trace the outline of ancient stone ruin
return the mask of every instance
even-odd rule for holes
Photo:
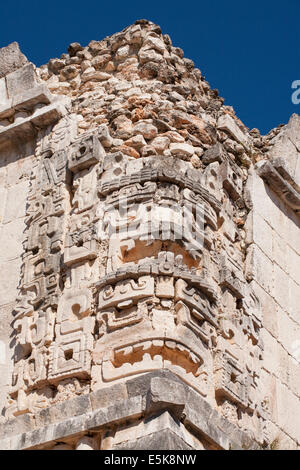
[[[249,131],[193,64],[158,26],[143,19],[119,33],[87,46],[71,43],[67,53],[39,68],[27,61],[16,42],[0,50],[0,408],[0,449],[76,449],[296,449],[300,447],[300,135],[300,117],[294,114],[288,123],[262,137],[257,129]]]

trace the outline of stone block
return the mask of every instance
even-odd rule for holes
[[[0,167],[0,185],[3,189],[4,188],[6,180],[7,168],[3,165],[4,166]]]
[[[24,66],[28,61],[24,55],[20,52],[19,46],[17,42],[13,42],[7,46],[0,49],[0,78],[1,78],[14,71]]]
[[[0,264],[0,304],[4,305],[15,301],[17,296],[17,289],[19,282],[20,271],[21,265],[21,260],[22,259],[19,258]]]
[[[289,288],[290,280],[288,276],[275,262],[273,266],[274,272],[274,288],[273,292],[274,298],[278,303],[281,307],[288,310],[289,308]]]
[[[272,294],[273,286],[273,264],[269,258],[255,245],[251,245],[247,251],[246,263],[245,268],[245,273],[246,279],[251,280],[255,280],[267,293]]]
[[[29,179],[31,174],[35,159],[34,150],[29,149],[29,154],[23,158],[17,159],[16,161],[14,160],[7,164],[7,175],[6,182],[8,187],[16,186],[16,182],[19,183],[24,182]]]
[[[293,357],[289,357],[289,366],[288,368],[290,373],[289,376],[289,384],[288,382],[289,387],[293,393],[294,394],[299,398],[300,398],[300,341],[299,343],[299,356],[297,353],[298,359],[299,360],[295,360]]]
[[[247,147],[249,146],[249,141],[247,136],[238,126],[233,118],[227,114],[223,114],[218,120],[217,125],[218,129],[219,129],[226,132],[232,136],[236,141]]]
[[[183,143],[171,143],[170,146],[170,150],[172,155],[178,155],[176,154],[187,156],[189,157],[193,155],[194,153],[194,149],[192,145]]]
[[[43,128],[55,123],[65,114],[65,108],[63,104],[57,102],[53,102],[53,103],[36,110],[33,115],[28,118],[33,125],[39,128]]]
[[[10,343],[13,332],[11,326],[12,307],[8,306],[4,307],[0,307],[0,374],[0,417],[3,413],[3,411],[7,403],[7,396],[9,389],[11,385],[11,378],[13,371],[13,352],[10,347]],[[0,436],[1,434],[1,425],[0,427]]]
[[[269,421],[275,423],[277,422],[277,412],[276,389],[276,383],[278,379],[272,374],[263,367],[261,370],[260,388],[260,392],[262,399],[266,400],[266,402],[268,413]]]
[[[274,264],[274,289],[273,294],[275,299],[281,307],[283,309],[294,319],[294,321],[300,324],[300,295],[299,288],[298,284],[293,281],[278,265]]]
[[[187,450],[203,448],[199,440],[195,438],[186,430],[184,426],[167,411],[155,415],[147,418],[143,422],[128,428],[125,427],[116,433],[112,441],[112,448],[120,450],[128,449],[144,450],[142,449],[157,450]]]
[[[289,207],[295,211],[300,211],[300,194],[294,188],[277,170],[270,161],[265,161],[261,160],[257,165],[257,169],[258,173],[264,180],[272,189]]]
[[[5,78],[0,78],[0,109],[8,107],[8,96],[6,86],[6,82]],[[0,115],[1,117],[1,113],[0,111]]]
[[[287,245],[285,245],[286,262],[287,266],[287,270],[293,280],[298,284],[300,284],[300,255],[295,251]]]
[[[127,380],[126,385],[128,396],[131,397],[141,394],[146,396],[148,392],[152,378],[157,377],[169,379],[173,381],[177,381],[181,383],[180,379],[171,372],[165,369],[160,370],[150,373],[141,375],[136,377],[132,379]]]
[[[288,386],[290,373],[289,366],[289,356],[287,352],[282,345],[275,340],[266,330],[263,330],[261,335],[264,345],[264,368],[270,373],[280,380],[280,382]]]
[[[72,145],[69,155],[69,169],[74,173],[85,168],[88,168],[92,165],[101,162],[105,155],[105,152],[101,143],[97,135],[88,135],[83,137]]]
[[[289,305],[288,309],[287,309],[290,315],[297,324],[300,324],[300,293],[299,284],[294,282],[290,277],[289,280]]]
[[[196,428],[199,432],[203,433],[205,437],[209,437],[218,445],[220,449],[229,450],[230,446],[230,442],[229,437],[225,434],[215,425],[217,423],[213,421],[212,410],[210,409],[204,415],[202,404],[199,403],[198,411],[193,407],[188,402],[185,410],[186,414],[185,423],[192,429]]]
[[[272,158],[272,164],[283,178],[291,184],[295,188],[298,193],[300,189],[299,180],[295,182],[295,170],[297,166],[297,162],[300,155],[297,150],[289,139],[286,139],[285,143],[284,158],[281,156],[277,156],[276,158]],[[277,150],[276,145],[271,149],[271,153]]]
[[[280,427],[276,427],[276,431],[271,439],[272,447],[273,445],[272,449],[276,450],[280,450],[291,451],[299,450],[300,448],[299,442],[293,439],[287,434],[283,432],[278,428]]]
[[[273,230],[272,238],[271,259],[280,266],[281,269],[287,274],[289,273],[288,268],[288,260],[289,262],[288,253],[288,248],[285,240],[274,231]]]
[[[274,205],[270,196],[271,191],[269,188],[259,176],[254,169],[250,168],[247,181],[245,186],[244,195],[247,205],[255,211],[272,227],[274,227],[272,222],[274,215]]]
[[[263,314],[262,322],[267,331],[274,337],[278,339],[279,330],[278,323],[278,309],[280,308],[272,296],[265,291],[256,281],[252,282],[253,289],[260,301],[262,308],[262,316]]]
[[[271,198],[273,202],[273,207],[272,222],[271,224],[279,236],[287,241],[290,237],[291,226],[294,225],[291,223],[296,214],[291,208],[290,208],[281,200],[279,198],[273,191],[270,191]]]
[[[0,187],[0,224],[2,223],[5,209],[6,197],[6,189],[2,187]]]
[[[20,219],[15,219],[8,223],[3,225],[0,229],[0,244],[1,248],[0,257],[0,263],[4,262],[21,257],[23,250],[22,243],[24,239],[24,235],[25,227],[24,219],[18,218]]]
[[[292,374],[291,363],[291,358],[289,354],[286,350],[285,348],[280,345],[279,356],[279,376],[281,379],[281,381],[291,389],[290,382],[290,378]]]
[[[152,411],[167,408],[172,411],[173,414],[180,417],[182,414],[186,403],[187,395],[185,388],[180,383],[158,377],[154,377],[150,383],[150,388],[147,395],[147,409]]]
[[[23,433],[32,431],[34,427],[34,417],[27,414],[23,414],[25,415],[16,416],[18,417],[6,421],[5,424],[0,424],[0,439],[18,434],[22,434]]]
[[[37,79],[34,65],[30,63],[11,73],[6,76],[6,84],[8,93],[8,97],[14,100],[16,96],[21,95],[31,89],[35,87],[37,83]]]
[[[193,448],[187,444],[184,440],[175,434],[174,431],[165,429],[158,432],[150,434],[144,437],[141,437],[137,439],[117,444],[113,446],[113,450],[153,450],[157,451],[164,450],[193,450]]]
[[[203,155],[201,159],[204,164],[209,164],[216,161],[220,163],[224,162],[225,156],[225,152],[222,145],[219,143],[217,143],[206,150]]]
[[[25,216],[26,204],[26,200],[29,187],[29,181],[24,181],[11,187],[7,190],[7,194],[5,210],[4,215],[2,222],[5,224],[19,218],[24,218]]]
[[[91,414],[86,416],[86,425],[87,429],[95,429],[101,426],[112,423],[116,423],[131,419],[136,419],[141,416],[145,408],[143,400],[141,396],[135,396],[122,401],[122,402],[95,411]]]
[[[53,405],[49,408],[49,417],[50,421],[47,424],[60,422],[71,418],[89,413],[92,409],[89,395],[81,395],[69,400],[67,400],[57,404]]]
[[[226,160],[220,167],[220,177],[223,183],[223,186],[233,200],[236,200],[241,197],[243,185],[241,175],[242,177],[240,168],[236,165],[232,165]]]
[[[36,105],[41,104],[45,104],[45,105],[49,104],[52,100],[52,96],[46,85],[42,84],[26,90],[14,95],[12,99],[12,105],[16,111],[21,110],[29,110],[33,109]]]
[[[300,254],[300,226],[299,217],[297,217],[294,213],[291,218],[290,216],[289,218],[291,222],[290,224],[289,222],[289,230],[286,230],[285,235],[284,237],[286,241],[293,249],[299,256]]]
[[[88,450],[98,450],[98,448],[97,443],[95,439],[85,436],[81,438],[80,438],[76,445],[76,450],[81,450],[79,451]]]
[[[9,125],[5,126],[0,129],[0,144],[6,143],[12,139],[18,140],[22,142],[26,142],[33,138],[36,134],[36,128],[43,128],[55,123],[61,117],[65,114],[65,109],[63,105],[58,103],[54,103],[35,110],[33,114],[26,117]]]
[[[292,357],[300,362],[300,324],[295,322],[295,320],[288,315],[282,308],[277,308],[278,328],[279,331],[278,336],[280,342],[285,349]]]
[[[259,213],[254,209],[249,212],[245,226],[246,236],[246,243],[248,244],[255,243],[264,253],[268,258],[272,260],[272,229]]]
[[[300,146],[299,125],[300,118],[297,114],[293,114],[290,119],[288,124],[280,129],[280,131],[271,141],[272,145],[269,152],[273,164],[280,174],[300,192],[300,154],[299,150]]]
[[[112,405],[120,401],[122,401],[128,398],[127,390],[125,384],[115,384],[114,386],[94,391],[90,395],[92,410],[95,410],[107,407],[107,406]]]
[[[11,450],[11,440],[8,438],[4,438],[6,439],[1,439],[0,442],[0,450]]]
[[[300,430],[300,420],[295,418],[295,416],[300,416],[300,403],[299,398],[295,395],[284,385],[277,381],[276,386],[277,411],[278,415],[278,424],[281,429],[292,438],[296,440],[299,444]]]

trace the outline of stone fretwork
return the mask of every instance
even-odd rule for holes
[[[33,151],[27,175],[28,187],[19,255],[22,262],[16,299],[8,304],[13,332],[13,364],[8,374],[10,381],[0,426],[0,448],[13,449],[93,450],[106,449],[214,449],[271,448],[275,446],[298,448],[300,440],[299,425],[286,426],[281,422],[283,387],[287,387],[291,403],[299,402],[299,390],[289,377],[283,380],[271,366],[272,342],[270,298],[275,313],[293,322],[293,328],[300,332],[300,315],[274,295],[280,272],[287,276],[278,259],[270,220],[266,221],[264,202],[256,197],[260,191],[287,214],[299,242],[300,187],[299,174],[300,131],[299,116],[293,116],[289,124],[262,138],[257,130],[249,131],[228,107],[179,48],[173,47],[169,35],[162,35],[159,26],[142,19],[120,33],[82,47],[77,42],[70,45],[67,53],[39,68],[28,62],[15,43],[0,50],[0,157],[30,143]],[[295,260],[288,269],[288,298],[296,292],[300,279]],[[280,337],[279,342],[299,380],[299,358]],[[276,348],[278,367],[281,360]]]

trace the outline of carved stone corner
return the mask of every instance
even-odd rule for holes
[[[29,63],[22,67],[8,74],[0,79],[0,144],[4,144],[12,139],[23,140],[31,139],[36,133],[38,129],[44,128],[58,121],[65,113],[65,109],[63,104],[63,100],[53,96],[45,84],[38,83],[34,65]]]
[[[293,187],[292,182],[289,176],[286,171],[282,171],[282,167],[279,162],[272,163],[269,161],[262,160],[257,166],[257,171],[259,175],[282,200],[294,211],[298,213],[300,210],[300,193]]]

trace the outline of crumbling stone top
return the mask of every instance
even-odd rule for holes
[[[12,72],[13,72],[27,64],[29,60],[25,56],[20,50],[19,45],[16,41],[7,46],[0,49],[0,78],[1,78]]]

